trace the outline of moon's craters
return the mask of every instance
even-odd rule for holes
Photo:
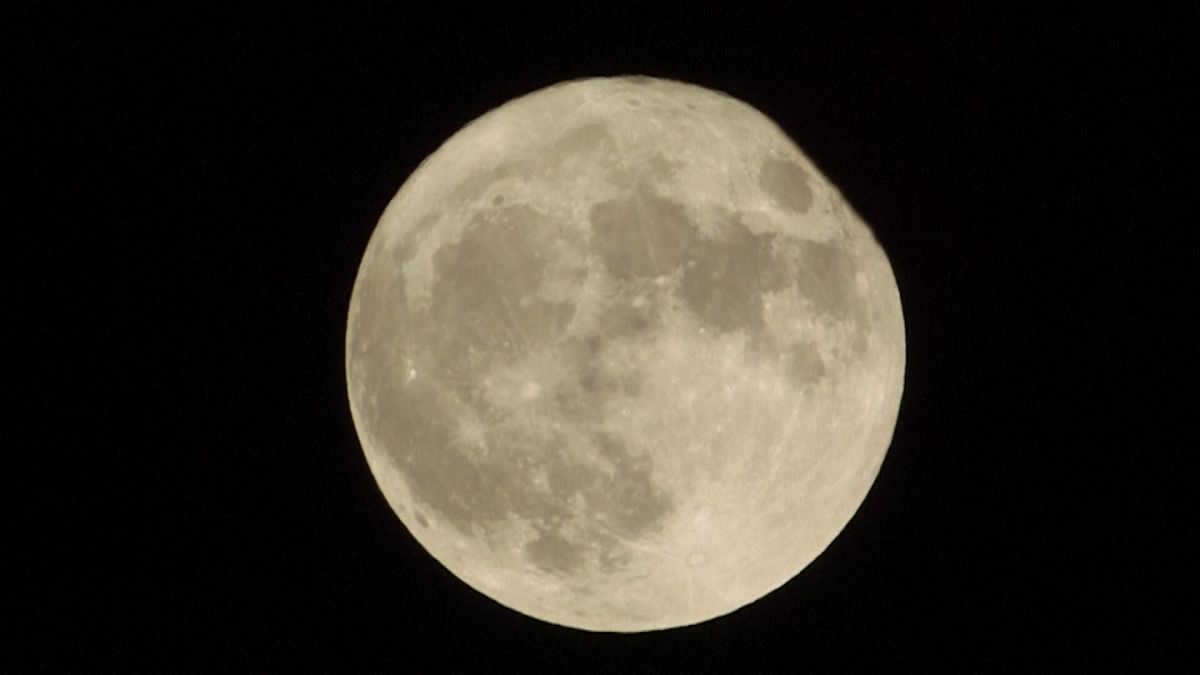
[[[800,388],[810,385],[826,375],[827,369],[816,344],[808,340],[798,340],[789,344],[782,352],[782,358],[789,379],[796,387]]]
[[[412,533],[456,575],[508,605],[547,620],[598,630],[640,630],[692,623],[734,610],[787,581],[834,537],[869,486],[895,414],[903,365],[903,323],[886,259],[851,210],[837,207],[836,192],[771,122],[733,98],[687,85],[642,77],[584,81],[552,87],[493,112],[451,139],[420,167],[384,215],[363,261],[351,303],[347,340],[347,377],[355,420],[380,486]]]
[[[417,253],[418,244],[439,220],[442,216],[441,212],[433,211],[426,214],[416,221],[415,225],[405,234],[399,246],[395,247],[394,260],[398,266],[402,266],[410,261]]]
[[[738,222],[730,222],[722,230],[720,239],[697,241],[689,255],[679,292],[689,309],[701,320],[721,331],[737,330],[758,331],[762,326],[762,300],[764,293],[778,288],[786,282],[783,268],[775,259],[772,252],[773,235],[754,235]]]
[[[758,180],[763,189],[777,205],[793,213],[802,214],[812,206],[813,196],[806,171],[796,163],[778,159],[768,159],[761,164]]]
[[[857,265],[842,242],[836,240],[829,242],[802,241],[791,252],[798,287],[802,295],[813,302],[817,310],[839,319],[847,319],[858,313],[861,303],[855,295]]]
[[[683,207],[669,200],[656,197],[643,187],[627,197],[602,201],[593,206],[590,218],[597,248],[609,273],[620,279],[640,277],[654,277],[670,273],[679,266],[697,233],[695,227],[687,218]]]
[[[817,244],[774,233],[753,233],[741,223],[736,212],[726,215],[714,236],[704,236],[679,204],[642,187],[621,198],[598,202],[590,211],[591,255],[570,255],[559,248],[582,245],[544,236],[555,229],[550,217],[522,204],[504,204],[476,213],[458,240],[434,251],[431,304],[424,310],[390,306],[378,284],[366,284],[363,308],[393,333],[420,336],[404,348],[417,351],[421,377],[395,380],[374,373],[367,378],[375,403],[365,413],[384,453],[409,484],[422,531],[439,525],[497,548],[515,544],[524,562],[582,595],[597,592],[585,579],[652,572],[633,545],[663,530],[681,505],[654,460],[667,446],[655,423],[636,410],[652,359],[668,335],[676,341],[681,320],[702,326],[699,343],[725,344],[722,334],[739,334],[739,359],[776,360],[783,376],[798,392],[829,376],[831,354],[818,345],[823,336],[789,328],[770,330],[767,300],[786,317],[809,312],[849,326],[856,320],[858,276],[841,242]],[[603,296],[582,293],[587,267],[606,275]],[[732,443],[734,425],[710,414],[713,437]],[[711,556],[694,550],[677,560],[687,570],[707,566]],[[401,274],[383,285],[389,298],[404,298]],[[394,359],[391,344],[376,340],[374,360]],[[738,406],[707,394],[705,405]],[[519,535],[510,527],[513,522],[525,524]],[[655,450],[638,445],[652,438]]]
[[[522,204],[505,204],[476,213],[458,240],[433,253],[432,301],[426,311],[404,310],[409,326],[392,325],[393,331],[419,333],[428,377],[384,384],[373,410],[384,448],[411,487],[423,530],[435,521],[469,538],[483,538],[496,547],[516,538],[524,561],[582,593],[591,591],[578,579],[625,572],[637,555],[628,545],[662,529],[678,507],[675,495],[655,475],[654,453],[635,445],[647,431],[639,423],[619,421],[622,406],[637,405],[648,370],[646,362],[680,312],[708,330],[701,342],[738,332],[744,358],[774,359],[797,392],[829,376],[830,351],[819,349],[820,335],[768,330],[768,298],[791,317],[809,311],[845,325],[853,324],[858,281],[853,263],[841,242],[813,243],[775,233],[753,233],[734,212],[721,219],[715,236],[704,236],[679,203],[657,196],[645,186],[621,198],[598,202],[590,211],[592,266],[607,275],[605,296],[558,292],[547,300],[548,283],[583,289],[585,256],[571,256],[556,248],[571,245],[543,235],[554,228],[549,217]],[[696,550],[678,560],[687,568],[702,568],[709,556]],[[526,535],[514,535],[504,523],[527,523]],[[733,432],[722,421],[712,432],[724,438]],[[382,304],[368,311],[388,312]]]
[[[549,572],[566,573],[586,559],[598,567],[601,563],[597,550],[589,553],[589,542],[598,537],[618,536],[635,539],[662,522],[672,508],[671,498],[651,478],[652,463],[648,455],[635,451],[624,441],[598,429],[566,428],[555,409],[531,411],[523,420],[515,409],[484,406],[480,411],[440,390],[436,382],[422,386],[390,387],[378,393],[382,404],[370,421],[386,457],[405,477],[421,510],[423,527],[431,515],[463,536],[485,536],[510,517],[533,524],[538,536],[524,545],[530,561]],[[460,431],[463,420],[478,415],[486,423],[465,436]],[[542,480],[529,481],[536,473]]]
[[[433,260],[435,274],[428,326],[431,351],[442,373],[458,373],[461,378],[487,365],[489,360],[528,352],[550,342],[561,333],[573,313],[573,307],[567,302],[547,302],[537,296],[549,259],[539,240],[546,226],[543,216],[520,204],[498,208],[476,217],[458,242],[444,246],[435,253]]]
[[[422,506],[424,527],[434,520],[466,537],[505,537],[504,521],[528,522],[534,533],[521,547],[528,562],[547,573],[568,576],[582,565],[610,569],[625,557],[613,537],[636,538],[660,524],[673,507],[670,495],[652,479],[650,457],[602,429],[604,401],[613,395],[636,396],[642,375],[622,357],[620,340],[648,332],[656,318],[647,302],[617,303],[600,310],[595,332],[576,337],[564,335],[576,308],[569,303],[546,301],[540,293],[554,267],[548,259],[555,243],[544,240],[546,217],[526,207],[512,204],[476,216],[457,242],[443,246],[433,256],[432,302],[427,310],[401,312],[409,321],[391,326],[395,334],[414,334],[423,377],[390,378],[383,374],[370,374],[366,383],[376,404],[364,411],[380,447],[410,485],[414,502]],[[399,343],[376,342],[374,359],[382,361]],[[363,310],[390,318],[390,307],[367,300]]]
[[[605,124],[600,122],[593,122],[581,126],[568,132],[554,142],[548,156],[557,163],[577,163],[587,160],[589,155],[606,144],[611,146],[612,139]]]

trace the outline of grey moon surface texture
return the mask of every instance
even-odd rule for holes
[[[614,76],[564,82],[511,100],[464,126],[419,165],[384,211],[364,252],[349,306],[345,356],[349,403],[366,459],[385,498],[413,537],[457,578],[503,605],[546,622],[593,631],[634,632],[690,625],[730,613],[784,585],[826,549],[859,508],[881,467],[897,421],[904,381],[905,333],[899,291],[887,257],[868,227],[792,140],[760,111],[723,93],[673,80]]]

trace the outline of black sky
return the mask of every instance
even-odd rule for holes
[[[20,181],[9,185],[15,276],[7,291],[30,356],[16,359],[14,383],[30,385],[13,432],[33,468],[14,471],[12,560],[18,629],[5,657],[15,666],[212,670],[376,670],[469,672],[499,669],[725,671],[1047,665],[1178,662],[1186,594],[1183,535],[1195,527],[1170,524],[1187,502],[1162,479],[1196,440],[1173,423],[1196,397],[1170,395],[1161,378],[1187,347],[1190,269],[1159,263],[1161,254],[1180,251],[1195,189],[1180,93],[1196,85],[1191,22],[1138,5],[1063,11],[927,1],[899,9],[782,3],[700,10],[616,6],[476,9],[467,3],[313,9],[299,3],[122,12],[91,2],[10,16],[3,55],[14,67],[4,140]],[[908,369],[898,428],[878,481],[841,537],[799,577],[761,601],[724,618],[685,630],[630,636],[579,633],[522,617],[465,587],[418,547],[385,504],[362,457],[348,409],[342,361],[346,311],[359,259],[382,209],[419,162],[462,125],[504,101],[561,80],[614,73],[671,77],[728,92],[764,111],[790,134],[873,228],[896,272],[907,322]]]

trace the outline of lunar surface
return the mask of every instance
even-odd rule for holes
[[[842,530],[868,493],[891,441],[904,384],[905,338],[899,293],[888,260],[873,234],[825,177],[779,127],[756,109],[723,93],[675,81],[638,76],[569,81],[511,100],[462,128],[419,166],[386,208],[365,251],[349,306],[346,357],[349,402],[366,458],[388,503],[418,542],[460,580],[509,608],[551,623],[597,631],[634,632],[692,624],[729,613],[778,588],[806,567]]]

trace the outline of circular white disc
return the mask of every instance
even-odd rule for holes
[[[573,80],[517,98],[471,122],[422,163],[384,212],[364,255],[350,304],[345,361],[351,408],[367,459],[386,498],[414,537],[458,578],[508,607],[549,622],[600,631],[641,631],[696,623],[730,612],[783,585],[822,552],[853,516],[878,472],[895,427],[903,383],[905,340],[899,293],[886,257],[870,231],[816,167],[774,123],[750,106],[721,93],[676,81],[637,77]]]

